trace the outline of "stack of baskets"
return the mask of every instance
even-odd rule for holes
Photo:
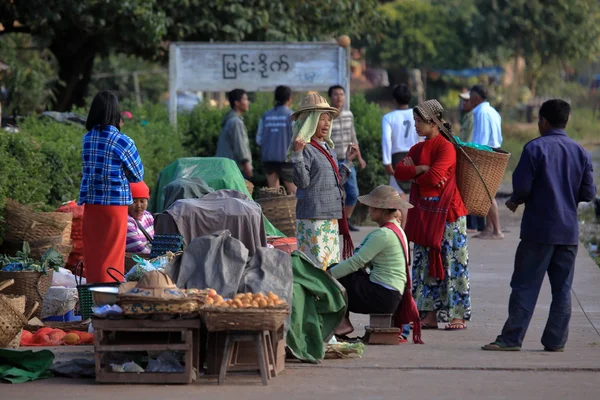
[[[294,237],[296,225],[296,204],[297,200],[295,195],[288,195],[284,188],[261,188],[259,196],[255,201],[261,205],[263,213],[268,220],[280,231],[287,236]]]
[[[457,184],[459,191],[467,209],[471,215],[484,217],[488,214],[492,202],[499,188],[511,154],[502,150],[486,151],[466,146],[455,144],[457,151],[457,169],[456,174]]]
[[[63,255],[64,259],[67,260],[72,249],[71,236],[72,222],[73,214],[61,212],[44,212],[40,213],[36,212],[30,207],[22,205],[12,199],[7,199],[6,205],[4,211],[5,224],[4,241],[2,245],[6,252],[11,253],[22,249],[24,242],[28,242],[31,250],[31,256],[36,259],[40,259],[45,252],[51,247]]]

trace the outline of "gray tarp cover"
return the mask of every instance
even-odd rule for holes
[[[225,229],[230,231],[232,236],[242,242],[252,257],[258,248],[266,247],[267,243],[261,207],[243,194],[234,190],[219,190],[205,195],[202,199],[186,199],[178,200],[167,210],[155,217],[155,234],[181,234],[184,238],[184,242],[187,247],[196,238]]]
[[[183,288],[214,289],[225,298],[230,298],[240,292],[273,292],[291,304],[292,296],[293,276],[291,259],[290,255],[280,250],[263,247],[257,249],[255,255],[251,257],[242,242],[232,237],[229,231],[220,231],[212,234],[196,238],[186,247],[181,257],[169,266],[168,272],[176,283],[177,287]]]
[[[205,181],[199,178],[178,178],[166,185],[163,190],[164,200],[164,207],[163,211],[167,209],[178,200],[183,199],[199,199],[204,197],[205,195],[214,191]]]

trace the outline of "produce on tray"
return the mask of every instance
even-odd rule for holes
[[[250,308],[259,308],[263,309],[270,308],[280,308],[288,305],[287,303],[279,298],[276,294],[269,292],[266,295],[262,293],[240,293],[235,295],[233,299],[225,299],[221,296],[213,289],[207,289],[207,297],[205,300],[205,307],[213,307],[239,309]]]

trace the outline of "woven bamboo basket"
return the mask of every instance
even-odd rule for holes
[[[297,200],[295,195],[287,195],[284,188],[275,189],[271,188],[260,188],[260,197],[255,201],[261,205],[263,213],[268,220],[280,231],[287,236],[294,237],[296,226],[296,204]]]
[[[247,189],[251,196],[253,195],[254,187],[254,186],[250,181],[246,180],[245,179],[245,184]]]
[[[23,314],[25,313],[26,305],[26,297],[24,296],[0,295],[4,297],[7,301],[11,303],[15,310]],[[6,347],[7,348],[17,349],[20,345],[22,329],[16,336]]]
[[[14,343],[15,338],[19,335],[18,339],[20,343],[20,334],[23,328],[28,322],[28,316],[25,316],[20,310],[15,307],[14,302],[15,297],[13,296],[0,295],[0,348],[4,348]],[[10,279],[5,281],[0,282],[0,291],[14,284],[14,280]],[[39,305],[36,301],[33,305],[29,313],[29,316],[35,311]]]
[[[254,308],[237,309],[213,307],[206,307],[200,308],[200,314],[209,332],[235,330],[261,331],[264,330],[276,331],[283,325],[285,320],[289,314],[289,308],[286,306],[281,308],[258,309]]]
[[[495,150],[491,152],[484,151],[464,146],[457,146],[457,168],[456,175],[458,188],[467,209],[471,215],[482,216],[486,216],[489,210],[501,183],[511,154],[501,150]]]
[[[71,235],[72,213],[46,212],[38,213],[31,208],[20,204],[8,198],[4,209],[5,223],[5,229],[4,240],[15,242],[24,241],[30,242],[41,239],[60,236],[64,238],[64,241],[69,241]]]
[[[14,279],[14,284],[4,290],[4,294],[19,296],[24,295],[26,298],[26,309],[31,309],[34,304],[37,303],[41,306],[42,305],[47,292],[52,282],[53,270],[49,270],[47,275],[38,272],[28,271],[12,272],[0,271],[0,281]],[[34,312],[33,316],[41,319],[42,315],[42,307],[40,307]]]

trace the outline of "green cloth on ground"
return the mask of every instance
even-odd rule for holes
[[[54,354],[48,350],[43,350],[35,352],[30,350],[26,351],[21,351],[4,349],[0,349],[0,380],[4,380],[13,383],[19,383],[52,377],[53,375],[50,369],[54,360]]]
[[[386,285],[397,290],[402,294],[404,291],[406,283],[406,276],[404,252],[402,246],[395,233],[388,228],[380,227],[368,234],[352,257],[345,260],[330,269],[330,273],[334,278],[339,279],[357,271],[367,266],[371,268],[370,279],[372,282]],[[402,227],[394,219],[391,222],[400,228]]]
[[[494,151],[491,147],[483,145],[476,144],[471,142],[463,142],[460,137],[456,136],[454,136],[454,137],[456,141],[459,146],[469,147],[474,149],[488,152],[492,152]]]
[[[151,213],[158,213],[164,211],[164,187],[168,184],[180,178],[199,178],[205,181],[213,190],[229,189],[236,190],[252,199],[252,195],[248,191],[246,187],[245,181],[235,161],[226,158],[210,157],[189,157],[178,159],[163,169],[159,174],[156,185],[153,189],[148,208]],[[264,222],[267,236],[280,236],[285,237],[285,235],[275,228],[265,217]]]
[[[325,342],[329,340],[335,329],[344,318],[346,311],[345,289],[327,273],[316,267],[303,253],[296,251],[292,253],[293,279],[293,292],[292,309],[289,328],[286,338],[287,345],[295,356],[302,361],[316,363],[325,357]]]

